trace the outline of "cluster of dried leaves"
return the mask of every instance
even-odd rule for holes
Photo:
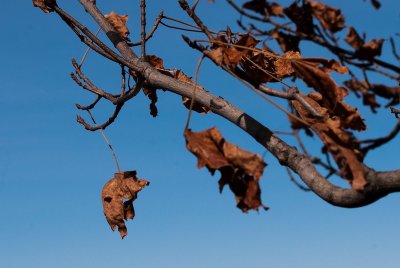
[[[365,34],[360,35],[354,27],[350,27],[345,24],[345,18],[340,9],[332,7],[321,2],[310,0],[301,2],[295,0],[290,6],[284,7],[274,2],[262,0],[252,0],[243,4],[242,8],[262,15],[268,26],[272,26],[272,28],[267,30],[259,28],[251,24],[246,30],[260,36],[266,36],[275,39],[278,43],[283,52],[294,51],[300,51],[300,43],[303,41],[309,41],[314,43],[318,46],[326,48],[344,64],[358,68],[365,72],[367,70],[372,71],[376,70],[381,74],[395,80],[400,70],[396,65],[387,64],[376,59],[381,55],[384,42],[384,39],[373,39],[369,41],[365,41]],[[357,96],[363,96],[363,105],[368,105],[374,113],[380,105],[375,98],[377,96],[391,100],[387,106],[395,105],[399,104],[399,96],[400,88],[397,81],[391,86],[381,84],[377,87],[373,84],[368,83],[368,79],[359,80],[353,73],[349,73],[353,78],[344,84],[349,89],[355,92]],[[294,23],[296,27],[291,29],[287,24],[272,20],[275,17],[284,18],[289,22]],[[381,5],[379,1],[371,0],[372,5],[378,10]],[[396,51],[392,42],[394,58],[400,59]],[[351,49],[345,46],[341,47],[339,43],[342,39]],[[347,34],[343,37],[340,32],[347,28]]]
[[[348,90],[337,85],[328,73],[335,71],[341,74],[348,74],[348,69],[341,65],[337,61],[320,58],[302,58],[298,51],[288,51],[281,55],[272,52],[266,47],[262,50],[256,48],[258,40],[246,33],[233,42],[229,43],[232,38],[227,39],[225,35],[219,35],[213,45],[203,53],[213,60],[216,64],[226,67],[254,85],[270,82],[277,82],[290,76],[303,80],[309,87],[315,90],[307,95],[301,94],[310,106],[322,116],[317,118],[297,100],[291,101],[297,115],[301,118],[303,123],[290,117],[294,128],[311,128],[319,137],[325,145],[325,149],[331,153],[341,171],[342,176],[350,182],[354,189],[362,190],[366,183],[362,162],[363,158],[359,150],[358,145],[354,137],[347,129],[362,131],[367,128],[357,109],[352,107],[344,102],[344,98],[348,95]]]
[[[191,41],[191,46],[200,50],[218,65],[251,84],[256,88],[263,84],[273,82],[281,82],[284,78],[299,79],[304,81],[306,85],[314,90],[308,94],[298,93],[303,102],[298,98],[289,99],[295,115],[288,116],[293,129],[313,130],[324,144],[323,153],[329,153],[335,161],[341,176],[349,181],[353,189],[362,191],[368,183],[365,178],[363,161],[364,157],[360,143],[355,137],[354,131],[363,131],[367,128],[362,117],[357,108],[351,106],[345,102],[345,97],[349,94],[349,90],[363,97],[363,103],[369,106],[374,113],[380,105],[376,100],[377,96],[391,100],[386,107],[400,103],[400,87],[369,83],[368,79],[360,81],[349,71],[348,66],[365,66],[364,73],[369,68],[373,68],[382,52],[383,39],[373,39],[368,42],[352,27],[347,27],[341,10],[317,1],[309,0],[300,2],[296,1],[286,7],[274,2],[263,0],[253,0],[242,4],[242,10],[249,10],[261,16],[259,20],[267,23],[273,29],[267,30],[258,28],[253,24],[249,24],[246,34],[233,34],[229,28],[221,32],[210,41],[212,45],[208,47],[203,47]],[[305,40],[311,41],[329,49],[332,53],[338,57],[338,61],[321,58],[303,58],[300,54],[300,43]],[[263,43],[261,48],[256,47],[260,42],[255,36],[267,36],[276,40],[284,53],[280,55]],[[339,47],[336,35],[345,28],[349,28],[347,34],[343,39],[353,50],[349,50]],[[350,74],[352,78],[344,82],[340,87],[331,76],[332,71],[342,74]],[[285,18],[296,26],[293,29],[272,19],[276,17]],[[239,11],[250,19],[255,19],[253,15],[240,10],[236,7]],[[375,8],[379,8],[381,4],[377,1],[370,1]],[[396,71],[396,68],[384,63],[380,65]],[[240,27],[246,28],[241,20]],[[308,105],[304,106],[304,100]]]

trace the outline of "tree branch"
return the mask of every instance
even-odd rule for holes
[[[217,97],[206,91],[199,91],[196,95],[196,101],[203,106],[208,107],[215,113],[219,115],[241,128],[274,155],[282,165],[287,166],[298,175],[309,188],[324,200],[336,206],[347,207],[358,207],[367,205],[383,197],[392,192],[400,191],[400,170],[385,172],[377,172],[369,168],[365,168],[366,178],[369,183],[362,192],[351,189],[346,189],[335,186],[323,177],[315,168],[313,164],[308,157],[298,152],[296,148],[290,146],[272,133],[272,131],[250,116],[237,108],[221,97]],[[91,15],[104,31],[125,60],[128,67],[140,73],[148,83],[155,87],[162,88],[182,96],[190,98],[192,91],[192,86],[162,74],[149,64],[140,60],[124,40],[121,39],[97,8],[90,0],[79,0],[87,12]]]

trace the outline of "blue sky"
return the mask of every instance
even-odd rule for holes
[[[161,267],[165,268],[202,267],[275,267],[333,267],[398,267],[400,216],[398,212],[400,196],[393,194],[365,208],[353,209],[336,208],[322,201],[313,194],[299,191],[269,153],[264,157],[268,164],[261,182],[263,202],[272,208],[267,212],[243,214],[235,207],[233,195],[226,189],[222,194],[218,194],[218,174],[213,177],[205,170],[197,170],[195,158],[186,151],[182,133],[188,111],[181,105],[180,97],[169,93],[159,93],[159,116],[153,120],[148,111],[148,100],[141,94],[126,105],[115,123],[105,131],[116,151],[123,170],[136,169],[140,177],[150,179],[151,185],[140,193],[135,203],[136,219],[127,223],[129,234],[124,240],[111,231],[103,215],[100,197],[101,188],[116,170],[108,149],[100,134],[85,131],[75,120],[75,103],[87,104],[94,98],[76,86],[69,77],[72,57],[81,58],[85,48],[66,26],[54,14],[46,15],[32,7],[31,1],[6,1],[2,6],[2,62],[0,69],[2,96],[0,100],[0,267],[14,268],[31,267],[97,267]],[[211,91],[226,98],[275,130],[288,130],[282,114],[206,61],[200,71],[199,82]],[[398,30],[400,12],[398,1],[383,1],[383,8],[377,12],[366,2],[355,0],[340,6],[346,11],[348,24],[358,26],[368,32],[368,37],[387,37]],[[161,27],[148,46],[149,53],[158,55],[164,59],[166,67],[183,69],[188,75],[193,75],[199,55],[186,46],[180,38],[180,33]],[[194,115],[190,126],[197,131],[217,125],[227,139],[248,150],[262,154],[265,150],[239,129],[214,115]],[[119,68],[90,53],[84,70],[100,87],[119,89]],[[224,1],[217,0],[214,5],[202,0],[198,10],[213,29],[222,29],[236,19],[236,14],[226,7]],[[129,24],[132,38],[139,36],[138,1],[99,1],[103,10],[130,14]],[[366,162],[378,170],[398,169],[398,139],[391,145],[371,153]],[[188,20],[174,0],[162,1],[148,1],[148,15],[151,22],[162,8],[167,15]],[[387,132],[394,123],[392,116],[371,116],[363,109],[373,137]],[[85,15],[77,1],[59,1],[60,5],[95,29],[93,22]],[[99,122],[110,114],[110,107],[105,105],[93,113]],[[310,57],[313,50],[305,48]]]

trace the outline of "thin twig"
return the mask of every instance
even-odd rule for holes
[[[104,139],[111,151],[116,165],[117,167],[118,172],[120,173],[121,171],[117,157],[114,150],[112,146],[102,129],[99,129],[100,132]],[[96,125],[96,122],[90,110],[87,110],[87,111],[91,118],[94,124]]]
[[[300,189],[306,192],[312,191],[311,190],[311,189],[307,187],[304,186],[298,182],[294,176],[291,171],[288,167],[285,167],[286,170],[291,181]]]
[[[85,127],[86,130],[92,131],[103,130],[105,129],[114,122],[118,115],[121,109],[122,109],[123,103],[116,105],[114,112],[112,116],[108,118],[109,119],[102,124],[100,125],[94,124],[96,125],[92,126],[86,122],[83,118],[78,115],[77,118],[77,122],[81,124]],[[86,111],[90,111],[88,108]]]
[[[113,95],[102,90],[97,87],[91,82],[89,78],[87,78],[79,68],[79,67],[77,63],[74,58],[72,61],[76,73],[82,81],[83,80],[86,84],[86,85],[79,81],[77,77],[72,73],[71,74],[72,79],[80,86],[85,89],[108,100],[115,104],[117,100]]]
[[[369,139],[361,141],[359,142],[362,143],[368,143],[370,144],[366,146],[361,149],[361,150],[365,156],[369,150],[379,147],[395,138],[400,131],[400,121],[398,121],[394,128],[392,130],[387,136],[379,138],[373,139]]]
[[[180,24],[182,24],[198,30],[200,30],[195,32],[202,32],[200,28],[196,25],[188,23],[184,21],[180,20],[167,16],[164,15],[162,18],[168,20],[176,22]],[[218,32],[214,31],[209,29],[210,33],[214,34],[218,34]]]
[[[154,23],[152,28],[149,33],[146,37],[145,40],[146,42],[150,39],[152,38],[160,23],[163,17],[163,12],[161,11],[157,17],[155,23]],[[141,45],[142,40],[137,42],[128,42],[126,43],[130,46],[136,46]]]
[[[397,52],[395,42],[393,37],[390,37],[390,42],[392,50],[392,53],[397,60],[400,61],[400,56]]]
[[[185,133],[188,129],[191,117],[191,115],[195,101],[197,87],[198,75],[201,64],[205,57],[206,56],[202,55],[199,60],[197,65],[196,68],[194,79],[194,84],[191,99],[190,105],[187,118],[185,125],[184,131]]]
[[[146,0],[141,0],[141,6],[140,4],[141,10],[141,55],[142,59],[145,59],[146,51]]]
[[[121,65],[121,77],[122,77],[121,81],[122,79],[121,84],[121,95],[122,97],[125,93],[126,87],[126,73],[125,69],[123,65]]]
[[[79,64],[79,69],[81,68],[85,60],[87,55],[91,48],[88,46],[86,49],[84,54]],[[96,38],[97,37],[101,29],[102,28],[98,28],[98,29],[95,34]]]
[[[166,22],[161,21],[160,24],[168,28],[184,31],[189,32],[195,32],[199,33],[203,31],[202,30],[198,30],[185,28],[177,26],[173,26],[165,23]]]
[[[209,40],[213,40],[214,39],[211,33],[201,20],[196,14],[193,9],[190,8],[186,0],[179,0],[179,3],[182,9],[186,11],[186,12],[192,19],[206,36],[207,36]]]
[[[77,109],[84,110],[90,110],[94,108],[95,106],[102,98],[101,96],[97,95],[97,96],[94,102],[91,104],[87,106],[83,106],[79,104],[76,104]]]

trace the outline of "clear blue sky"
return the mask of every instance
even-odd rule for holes
[[[55,14],[46,15],[32,7],[31,1],[5,1],[2,5],[2,31],[0,77],[0,122],[0,267],[9,268],[39,267],[44,268],[106,267],[171,268],[229,267],[234,268],[350,267],[355,268],[381,267],[390,268],[399,267],[398,260],[400,244],[399,194],[389,196],[368,207],[357,209],[336,208],[319,199],[313,194],[298,190],[270,154],[266,154],[267,167],[261,183],[263,202],[272,208],[267,212],[243,214],[235,207],[233,195],[226,189],[220,196],[217,185],[218,175],[211,177],[207,171],[196,169],[196,160],[185,148],[182,133],[187,113],[180,103],[180,98],[170,93],[159,93],[159,117],[153,119],[148,112],[148,101],[142,94],[126,105],[115,124],[107,129],[106,133],[116,149],[123,169],[137,169],[139,177],[150,179],[151,185],[140,193],[135,205],[137,218],[127,223],[129,234],[124,240],[111,231],[103,215],[100,197],[102,187],[115,171],[114,162],[100,134],[86,132],[75,120],[75,103],[88,104],[93,97],[76,86],[69,78],[71,57],[81,58],[85,48]],[[205,63],[200,72],[200,82],[209,90],[228,99],[274,129],[288,130],[283,115],[210,64]],[[383,1],[382,10],[374,11],[370,4],[361,0],[354,0],[343,6],[349,23],[368,31],[368,36],[388,37],[390,33],[398,31],[400,12],[398,1]],[[149,53],[155,53],[163,58],[167,67],[182,68],[188,75],[193,75],[199,55],[184,45],[178,32],[161,27],[149,45]],[[246,149],[262,154],[265,150],[239,129],[213,115],[204,116],[194,115],[191,126],[195,131],[217,125],[226,138]],[[84,69],[101,87],[119,89],[119,69],[91,53]],[[236,14],[230,11],[222,0],[217,0],[214,5],[202,0],[199,9],[214,29],[222,29],[236,18]],[[366,161],[378,170],[399,169],[398,152],[400,143],[398,139],[393,144],[370,154]],[[132,38],[139,36],[138,1],[98,1],[103,10],[130,14],[129,24]],[[153,21],[161,8],[169,16],[185,18],[175,0],[162,1],[148,1],[148,19]],[[385,117],[368,117],[367,122],[374,136],[384,133],[395,123],[390,115]],[[86,18],[77,1],[59,1],[61,5],[95,29],[91,20]],[[110,107],[105,106],[95,112],[96,119],[101,120],[109,115]]]

